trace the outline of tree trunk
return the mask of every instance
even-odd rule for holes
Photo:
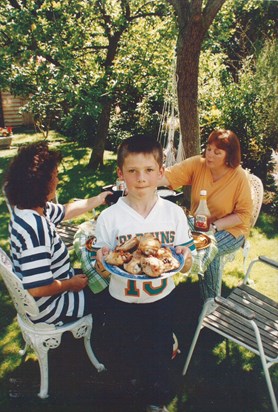
[[[109,80],[113,72],[113,65],[116,54],[121,36],[127,26],[122,25],[121,30],[115,32],[113,36],[111,36],[109,40],[109,44],[107,49],[107,53],[104,65],[105,71],[103,78],[103,95],[100,101],[102,108],[98,121],[96,136],[94,147],[88,164],[88,168],[95,169],[103,167],[103,161],[105,146],[106,141],[108,134],[110,119],[110,114],[113,101],[113,93],[108,92],[108,88]]]
[[[186,158],[200,153],[200,139],[199,128],[198,105],[198,72],[200,51],[200,47],[197,47],[198,39],[193,40],[190,32],[180,37],[177,49],[177,66],[176,70],[178,82],[177,87],[179,113],[180,123],[180,130],[182,137]]]
[[[96,170],[99,167],[103,167],[103,159],[105,147],[106,140],[108,133],[110,118],[110,113],[112,104],[112,100],[108,97],[105,97],[102,102],[102,110],[100,114],[99,119],[96,136],[94,147],[88,164],[88,168]]]
[[[176,69],[177,79],[177,88],[180,128],[186,158],[200,153],[200,137],[198,107],[198,88],[199,62],[202,44],[205,35],[214,18],[221,7],[226,0],[209,0],[204,7],[203,0],[168,0],[174,7],[177,13],[179,28],[179,35],[177,43],[177,65]],[[191,187],[184,187],[184,203],[188,206],[190,202]]]
[[[214,18],[221,7],[226,0],[209,0],[207,3],[202,0],[168,0],[174,7],[177,13],[179,28],[179,35],[177,43],[177,66],[176,70],[177,76],[177,89],[180,124],[180,129],[182,136],[186,158],[200,153],[200,138],[198,108],[198,86],[199,64],[202,42]]]

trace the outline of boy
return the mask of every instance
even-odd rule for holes
[[[173,347],[173,336],[172,319],[174,312],[174,297],[171,293],[175,287],[172,277],[162,279],[158,278],[151,278],[147,280],[132,280],[112,273],[109,288],[111,303],[107,309],[106,327],[110,337],[110,346],[118,363],[117,374],[123,367],[122,373],[128,373],[138,382],[142,383],[149,393],[147,400],[147,411],[167,411],[163,404],[170,402],[171,396],[169,378],[168,374]],[[96,239],[97,259],[99,266],[109,250],[114,250],[117,245],[136,235],[151,233],[157,237],[164,245],[176,247],[176,253],[182,253],[186,261],[182,271],[186,272],[190,269],[192,262],[190,248],[193,252],[195,249],[185,214],[179,206],[161,198],[157,194],[157,182],[164,174],[162,148],[159,142],[145,137],[132,137],[123,141],[118,149],[117,166],[117,173],[119,178],[124,181],[128,191],[127,195],[119,199],[117,203],[103,211],[98,218],[96,229]]]

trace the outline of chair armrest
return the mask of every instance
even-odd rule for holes
[[[265,256],[260,256],[258,257],[260,261],[265,263],[277,269],[278,269],[278,261],[276,261],[273,259],[271,259]]]
[[[216,296],[215,298],[215,302],[219,305],[229,310],[230,310],[238,315],[243,317],[248,320],[253,320],[255,317],[255,313],[249,309],[245,308],[243,308],[224,298],[220,296]]]

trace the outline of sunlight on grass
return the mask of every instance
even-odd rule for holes
[[[254,366],[254,360],[257,356],[243,347],[225,339],[213,349],[213,354],[217,357],[216,361],[218,365],[225,361],[229,357],[232,361],[234,363],[241,365],[242,369],[247,372],[253,370]]]
[[[25,343],[22,337],[20,329],[16,320],[16,318],[14,318],[13,322],[1,331],[1,339],[0,360],[1,358],[0,367],[0,379],[5,377],[8,374],[13,371],[21,364],[23,359],[24,359],[24,363],[29,360],[38,360],[35,354],[29,347],[27,352],[24,356],[24,358],[18,352],[23,349],[25,345]]]
[[[8,326],[5,331],[6,332],[2,331],[0,358],[1,356],[0,371],[0,378],[2,378],[8,373],[12,371],[17,368],[20,364],[22,359],[19,354],[19,350],[22,349],[22,342],[21,332],[15,319],[13,323]]]
[[[168,408],[169,412],[175,412],[177,411],[178,403],[178,399],[176,396],[168,406]]]
[[[278,281],[277,270],[261,263],[258,263],[253,266],[250,277],[255,283],[254,287],[270,298],[276,301],[278,300]],[[248,258],[247,267],[251,261],[261,254],[277,260],[278,254],[278,235],[271,239],[269,239],[262,235],[260,229],[254,228],[251,233],[252,233],[249,239],[251,245]],[[230,288],[236,287],[243,279],[243,257],[240,249],[236,254],[235,260],[226,264],[224,270],[223,282]]]
[[[198,275],[194,274],[185,274],[181,272],[177,272],[173,277],[174,282],[176,286],[180,284],[185,283],[188,281],[189,281],[192,283],[198,282]]]

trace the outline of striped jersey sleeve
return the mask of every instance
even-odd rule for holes
[[[32,210],[21,210],[14,208],[9,228],[10,234],[11,253],[14,272],[21,280],[25,289],[35,288],[49,285],[56,280],[62,280],[71,278],[74,274],[67,249],[56,231],[55,225],[63,219],[64,213],[63,205],[49,204],[46,210],[45,217]],[[36,319],[31,318],[34,321],[45,321],[49,323],[54,323],[62,316],[72,316],[76,313],[83,317],[84,307],[84,293],[81,291],[77,293],[69,292],[65,292],[59,295],[36,298],[40,313]]]
[[[56,204],[52,202],[47,202],[46,209],[46,215],[50,220],[50,221],[54,223],[55,226],[62,221],[65,215],[65,208],[64,206],[60,204]]]

